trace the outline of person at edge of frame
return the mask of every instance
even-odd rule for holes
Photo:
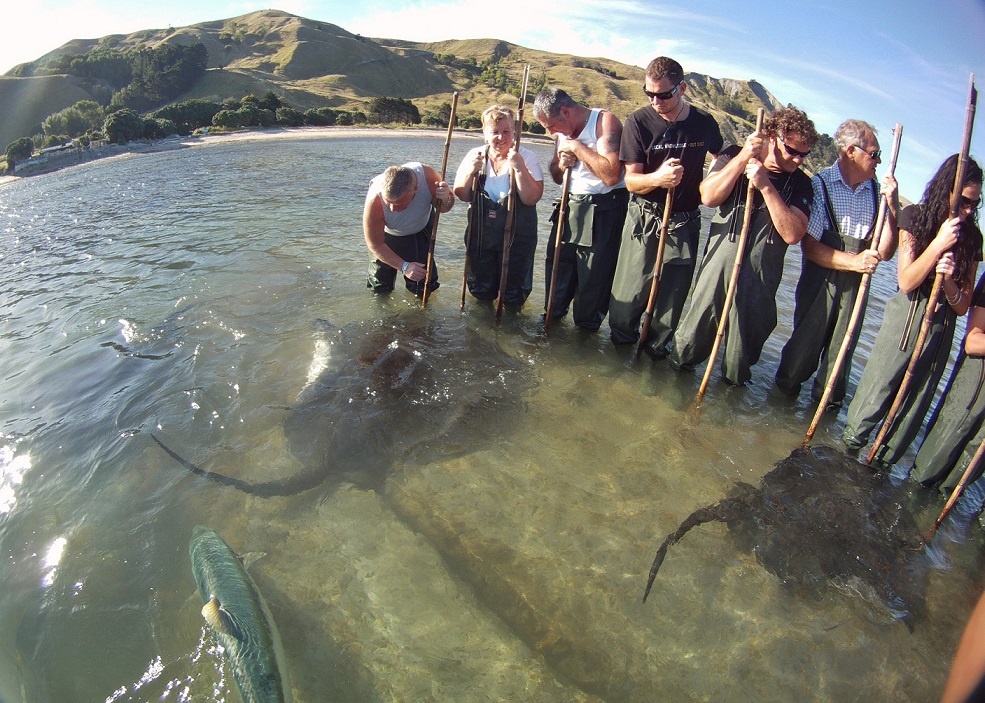
[[[985,273],[982,274],[974,291],[964,339],[948,383],[939,399],[909,473],[909,478],[927,488],[938,488],[945,498],[949,498],[961,480],[985,439],[985,338]],[[981,479],[985,468],[985,462],[979,462],[969,475],[955,512],[969,519],[975,517],[985,504],[985,480]]]

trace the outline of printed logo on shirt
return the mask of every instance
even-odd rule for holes
[[[654,152],[683,150],[686,148],[696,148],[705,146],[705,141],[697,141],[693,142],[661,143],[650,146],[650,151]]]

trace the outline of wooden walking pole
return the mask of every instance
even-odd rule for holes
[[[894,422],[904,402],[933,320],[943,285],[943,274],[936,273],[926,310],[911,357],[906,369],[899,389],[887,415],[866,458],[866,463],[871,464],[882,447],[885,439]],[[977,100],[977,91],[974,84],[974,73],[971,78],[962,146],[958,161],[950,204],[950,218],[956,217],[959,212],[969,153]]]
[[[828,370],[828,380],[814,416],[803,441],[804,447],[810,442],[814,435],[821,418],[828,404],[841,369],[851,347],[866,304],[867,292],[873,273],[863,273],[845,335],[834,363]],[[881,200],[873,236],[872,249],[878,250],[881,242],[881,236],[888,210],[888,197],[884,194]],[[893,129],[894,138],[888,175],[894,175],[901,141],[902,125],[897,123]]]
[[[481,247],[482,211],[481,193],[479,191],[479,185],[481,181],[481,175],[486,171],[486,161],[488,157],[488,145],[484,150],[479,172],[473,175],[471,191],[472,197],[465,235],[465,260],[462,280],[460,309],[464,310],[466,298],[467,284],[471,261],[470,256],[474,225],[478,225],[479,233],[479,243]]]
[[[747,189],[742,229],[739,238],[736,255],[723,309],[716,336],[703,378],[695,400],[695,405],[700,405],[709,383],[710,378],[727,325],[730,310],[735,298],[742,261],[751,224],[754,195],[756,191],[755,187],[750,179]],[[756,130],[757,134],[761,132],[764,118],[764,108],[759,108],[757,116]]]
[[[562,191],[559,204],[555,238],[554,243],[554,250],[551,274],[549,285],[547,302],[545,310],[544,335],[548,335],[554,308],[554,303],[564,228],[567,218],[568,200],[570,187],[571,167],[565,168],[562,184]]]
[[[670,187],[667,191],[653,272],[653,276],[646,308],[642,321],[639,341],[637,347],[635,357],[639,359],[648,337],[655,309],[658,290],[662,271],[663,261],[673,202],[674,188]]]
[[[929,543],[933,538],[937,530],[961,495],[967,484],[971,475],[982,459],[985,454],[985,441],[983,441],[963,473],[959,482],[946,502],[944,508],[936,519],[933,525],[924,540],[925,544]]]
[[[507,212],[503,235],[503,253],[495,316],[496,322],[500,320],[502,313],[508,273],[510,251],[513,241],[515,225],[515,216],[518,197],[515,172],[511,167],[510,172],[510,189],[507,201]],[[521,136],[523,128],[523,116],[527,90],[530,66],[526,64],[523,72],[521,92],[517,112],[517,122],[515,126],[514,143],[513,148],[519,153]]]
[[[440,210],[436,203],[432,229],[429,242],[424,290],[422,297],[422,308],[426,307],[429,296],[432,271],[434,264],[434,254]],[[458,92],[454,91],[442,161],[441,180],[445,181],[446,177],[447,165],[452,134],[455,122],[458,98]]]

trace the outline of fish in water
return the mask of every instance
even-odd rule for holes
[[[758,488],[741,482],[720,502],[696,510],[662,543],[655,556],[643,597],[645,602],[670,545],[677,543],[692,528],[710,521],[723,521],[741,549],[754,552],[759,562],[789,588],[804,595],[818,596],[829,586],[863,596],[867,602],[885,609],[894,619],[901,618],[912,630],[913,622],[925,616],[927,579],[929,563],[918,528],[898,489],[885,476],[829,447],[804,447],[795,451],[764,476]]]
[[[259,591],[238,557],[214,530],[200,525],[194,528],[189,548],[193,571],[199,592],[205,604],[202,610],[203,617],[214,632],[232,669],[233,675],[245,703],[288,703],[293,700],[282,644],[273,619]]]
[[[256,483],[206,470],[179,455],[154,434],[150,435],[165,451],[193,473],[261,497],[292,495],[317,487],[331,478],[366,488],[380,487],[398,459],[406,464],[425,460],[432,455],[447,457],[473,450],[475,446],[497,440],[517,425],[524,410],[523,398],[534,377],[530,366],[504,352],[498,345],[467,326],[466,318],[444,321],[415,314],[353,324],[341,330],[321,321],[314,360],[307,382],[293,405],[289,407],[283,424],[288,446],[303,468],[291,476]]]

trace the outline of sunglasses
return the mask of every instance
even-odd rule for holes
[[[881,150],[877,149],[870,152],[865,150],[861,145],[853,145],[858,149],[864,153],[866,153],[869,157],[875,161],[880,160],[881,156]]]
[[[787,154],[791,157],[797,157],[806,158],[810,155],[810,150],[806,151],[801,151],[793,148],[786,144],[783,139],[778,136],[776,138],[779,143],[782,144]]]
[[[981,203],[981,197],[972,200],[962,195],[960,198],[960,207],[967,207],[972,210],[976,210],[980,207]]]
[[[681,80],[672,90],[661,92],[653,92],[648,90],[644,84],[643,90],[644,94],[651,100],[655,98],[659,100],[668,100],[675,96],[679,91],[680,87],[683,83]]]

